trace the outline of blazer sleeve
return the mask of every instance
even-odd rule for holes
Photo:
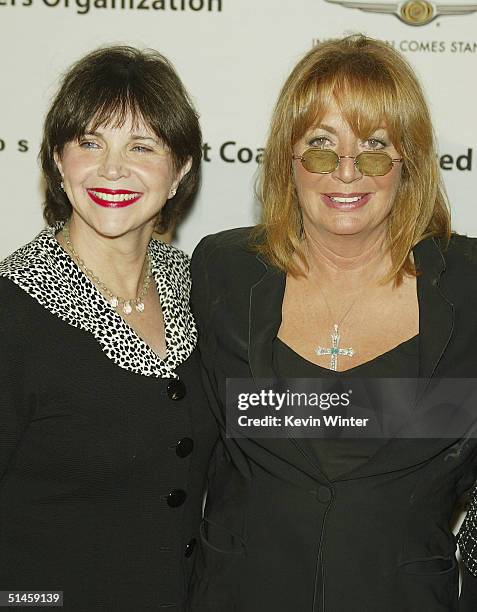
[[[191,277],[192,281],[191,296],[191,305],[198,329],[198,343],[203,375],[203,381],[210,405],[220,427],[224,429],[224,421],[218,397],[218,389],[215,377],[215,360],[216,344],[215,331],[211,325],[213,306],[210,294],[209,261],[210,257],[214,256],[214,249],[211,242],[215,236],[207,236],[200,241],[194,251],[191,261]]]
[[[21,306],[11,302],[12,290],[4,291],[5,283],[11,282],[0,278],[0,419],[0,486],[13,454],[29,421],[30,402],[25,374],[26,364],[26,357],[24,353],[24,348],[27,344],[24,334],[19,335],[19,323],[21,319]],[[17,292],[23,293],[20,289],[16,288]]]
[[[205,383],[210,403],[216,403],[216,395],[217,389],[215,377],[216,332],[215,327],[212,323],[214,306],[210,291],[211,281],[210,277],[211,271],[211,258],[216,256],[216,250],[211,242],[215,236],[211,235],[202,239],[194,251],[191,261],[191,278],[192,282],[191,293],[191,306],[198,330],[198,345],[203,369],[207,375]],[[214,412],[219,413],[218,406],[213,406]]]
[[[191,262],[191,278],[192,282],[191,293],[191,304],[194,316],[198,326],[199,332],[199,336],[203,337],[204,332],[207,319],[207,306],[209,298],[209,279],[206,265],[208,254],[208,245],[210,237],[206,235],[199,243],[196,247],[192,255]]]

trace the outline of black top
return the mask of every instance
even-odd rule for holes
[[[417,335],[392,349],[365,363],[341,372],[337,372],[317,365],[305,359],[277,337],[273,344],[273,367],[278,377],[285,378],[325,378],[330,377],[343,378],[356,377],[369,378],[416,378],[418,371],[418,364],[419,336]],[[361,440],[337,438],[321,438],[317,439],[307,438],[302,441],[314,458],[316,458],[321,470],[326,476],[330,480],[351,471],[359,465],[366,462],[388,440],[384,439],[366,438]]]
[[[192,585],[193,610],[335,612],[423,612],[476,612],[477,601],[477,563],[477,491],[458,540],[463,560],[470,572],[464,573],[460,598],[458,569],[455,557],[456,539],[452,532],[451,519],[458,498],[471,487],[477,476],[477,439],[460,432],[445,438],[406,439],[396,436],[351,472],[330,482],[310,458],[301,438],[226,438],[227,378],[273,379],[273,344],[281,324],[286,275],[252,248],[250,227],[205,237],[192,256],[192,302],[199,331],[199,346],[208,381],[207,392],[223,433],[224,457],[210,477],[205,515],[213,530],[203,530],[201,548]],[[418,390],[440,403],[440,379],[457,379],[474,377],[477,370],[477,308],[477,240],[454,235],[447,249],[438,239],[424,239],[412,249],[417,268],[417,294],[419,306]],[[474,401],[454,408],[460,419],[473,419]]]
[[[0,590],[63,590],[65,612],[124,612],[158,610],[185,611],[187,588],[196,556],[206,470],[217,432],[202,387],[192,319],[187,315],[187,261],[170,247],[156,245],[165,256],[172,255],[178,264],[154,261],[176,286],[160,288],[161,302],[170,326],[166,336],[169,359],[162,363],[106,303],[64,253],[49,232],[0,266],[5,278],[0,278]],[[181,342],[179,351],[173,348],[181,333],[188,334],[189,344]],[[128,343],[132,356],[120,348],[123,343]],[[107,317],[114,323],[109,327],[101,325]]]

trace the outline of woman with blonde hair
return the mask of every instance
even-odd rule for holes
[[[451,234],[449,212],[438,165],[432,125],[422,90],[410,66],[393,48],[382,42],[359,35],[326,42],[314,48],[297,64],[282,89],[272,119],[260,183],[263,218],[259,227],[232,230],[204,238],[194,253],[192,299],[199,326],[201,351],[211,401],[223,433],[223,452],[215,462],[201,534],[200,558],[194,579],[192,598],[196,610],[352,612],[446,612],[476,608],[475,577],[465,568],[462,596],[458,603],[458,573],[450,521],[457,499],[473,485],[476,475],[476,443],[459,437],[414,439],[368,437],[361,439],[226,436],[226,379],[389,379],[436,379],[475,376],[477,361],[474,345],[477,323],[474,306],[477,295],[477,241]],[[473,569],[474,552],[465,526],[462,550],[467,568]]]

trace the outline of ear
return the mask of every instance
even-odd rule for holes
[[[53,156],[54,160],[59,172],[62,177],[64,176],[63,171],[61,159],[56,149],[54,150]]]
[[[183,178],[190,170],[192,165],[192,159],[190,156],[185,163],[181,168],[177,174],[173,182],[172,187],[174,189],[176,189]]]

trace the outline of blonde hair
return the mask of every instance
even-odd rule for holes
[[[311,127],[319,123],[334,99],[342,114],[358,138],[366,138],[384,124],[399,155],[403,157],[402,174],[388,222],[388,243],[392,264],[387,280],[401,281],[403,273],[416,274],[409,253],[417,243],[429,236],[440,236],[447,242],[450,236],[450,213],[438,163],[433,130],[427,105],[421,88],[408,62],[388,44],[360,35],[354,35],[320,44],[307,53],[295,67],[282,88],[273,114],[258,185],[258,196],[262,204],[262,222],[256,227],[255,246],[271,263],[292,274],[301,274],[294,254],[307,266],[302,248],[303,228],[301,212],[294,185],[292,161],[292,147]]]

